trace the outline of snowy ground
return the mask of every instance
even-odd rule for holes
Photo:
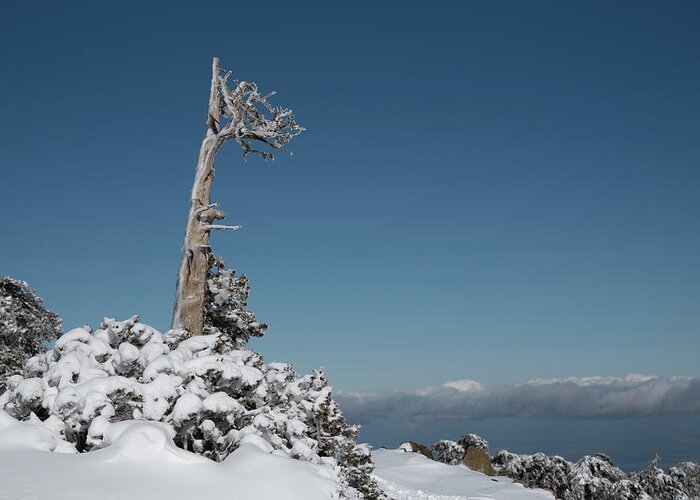
[[[512,483],[511,479],[500,477],[492,478],[471,470],[461,465],[448,465],[431,460],[420,454],[394,450],[379,449],[372,453],[376,468],[375,474],[381,487],[394,499],[399,500],[546,500],[554,500],[553,494],[540,490],[525,489],[522,485]]]
[[[157,424],[140,421],[125,422],[115,429],[113,444],[104,449],[84,454],[70,453],[51,432],[40,426],[18,422],[0,410],[0,498],[7,500],[76,500],[89,499],[114,500],[128,498],[134,500],[212,498],[251,500],[325,500],[337,498],[337,483],[328,468],[264,452],[252,444],[245,444],[220,464],[175,447],[164,431]],[[487,500],[553,499],[551,495],[541,491],[528,490],[503,478],[492,479],[461,466],[450,466],[431,461],[421,455],[400,450],[377,450],[374,454],[377,467],[376,476],[391,497],[400,500]]]

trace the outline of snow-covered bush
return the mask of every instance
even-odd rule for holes
[[[42,304],[42,299],[31,290],[26,282],[5,277],[0,279],[0,394],[5,390],[5,380],[8,376],[21,373],[22,368],[27,358],[44,350],[44,342],[52,340],[61,334],[61,321],[58,315],[44,308]]]
[[[205,333],[222,333],[222,338],[231,341],[236,348],[243,348],[246,344],[250,337],[261,337],[267,328],[267,324],[258,322],[254,312],[243,310],[247,303],[250,290],[248,279],[245,275],[236,276],[235,270],[225,269],[223,260],[210,256],[210,267],[207,278],[207,295],[205,301]]]
[[[700,498],[700,465],[692,462],[683,462],[669,469],[669,474],[677,480],[682,486],[684,491],[692,498]]]
[[[448,440],[441,440],[432,445],[432,453],[434,460],[450,465],[461,464],[465,454],[465,450],[461,445],[454,441]]]
[[[507,476],[529,487],[543,488],[553,491],[558,499],[564,499],[569,492],[569,481],[568,477],[571,471],[572,464],[560,456],[548,456],[542,453],[538,453],[531,455],[520,455],[501,450],[494,457],[493,464],[498,474]]]
[[[649,466],[640,472],[633,474],[634,479],[653,499],[676,500],[688,500],[689,496],[683,491],[683,485],[677,478],[657,466],[658,456],[649,465]]]
[[[8,378],[8,389],[0,398],[0,407],[16,419],[38,421],[81,451],[93,450],[110,445],[105,432],[110,423],[133,419],[162,422],[178,446],[218,461],[222,460],[243,443],[251,443],[268,452],[317,463],[336,465],[346,484],[357,489],[367,498],[379,498],[382,494],[369,474],[372,469],[369,447],[356,444],[358,428],[348,425],[334,400],[325,375],[320,370],[300,378],[287,363],[264,363],[262,357],[253,351],[237,349],[230,336],[221,332],[192,336],[182,330],[172,330],[163,334],[142,323],[135,316],[122,322],[106,317],[95,333],[86,327],[73,329],[60,337],[52,349],[32,357],[25,363],[23,376],[16,375]]]
[[[603,500],[631,499],[641,500],[650,498],[643,488],[634,482],[629,480],[628,475],[620,469],[614,466],[613,462],[607,455],[599,454],[592,456],[585,456],[573,465],[568,477],[569,489],[564,499],[593,498]]]
[[[498,473],[512,478],[530,487],[544,488],[553,491],[558,499],[567,500],[685,500],[699,498],[698,493],[700,489],[700,466],[689,461],[672,468],[667,472],[658,467],[656,459],[643,471],[629,474],[616,467],[610,457],[600,454],[584,457],[574,464],[556,456],[547,456],[541,453],[530,455],[520,455],[501,450],[494,458],[493,464]]]

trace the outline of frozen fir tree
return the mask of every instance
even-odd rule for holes
[[[254,312],[245,310],[250,290],[247,277],[243,275],[236,276],[235,270],[226,269],[223,260],[210,256],[210,265],[207,277],[206,297],[204,307],[204,334],[220,333],[222,338],[230,341],[237,347],[242,347],[246,345],[250,337],[262,337],[267,328],[267,324],[258,322]]]
[[[59,316],[43,307],[42,300],[35,292],[31,290],[26,282],[5,277],[0,279],[0,394],[5,390],[5,381],[8,376],[21,373],[25,361],[30,357],[44,350],[44,342],[54,340],[61,332],[61,321]]]

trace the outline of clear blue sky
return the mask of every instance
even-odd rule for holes
[[[272,327],[255,345],[269,360],[293,361],[301,372],[323,364],[336,387],[347,390],[405,389],[467,378],[493,385],[536,377],[623,375],[629,372],[698,376],[700,344],[700,64],[700,5],[696,2],[558,2],[300,3],[195,6],[193,2],[4,2],[0,8],[0,166],[0,272],[30,281],[69,328],[110,316],[141,314],[145,323],[168,327],[190,185],[204,122],[212,55],[239,76],[279,93],[276,102],[292,107],[308,131],[291,145],[295,155],[268,164],[254,158],[245,163],[231,144],[219,156],[214,196],[242,231],[215,235],[212,246],[227,263],[252,277],[252,308]]]

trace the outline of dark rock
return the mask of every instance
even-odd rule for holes
[[[466,451],[463,461],[464,465],[472,470],[483,473],[489,476],[495,476],[495,471],[491,463],[491,461],[487,451],[475,446],[469,446]]]

